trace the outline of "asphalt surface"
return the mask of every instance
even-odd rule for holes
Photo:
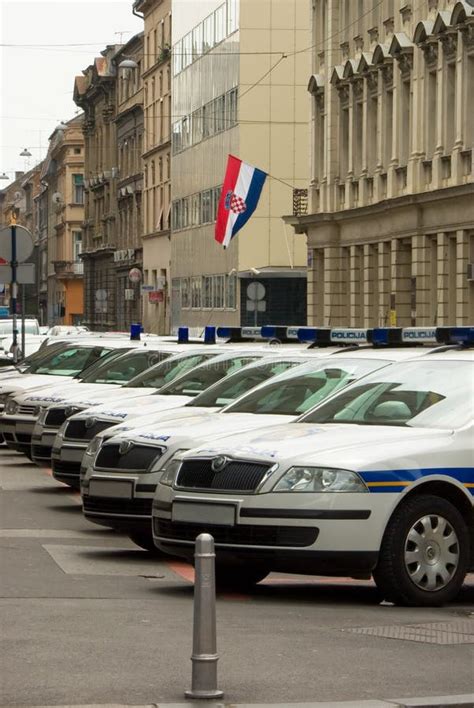
[[[0,706],[105,705],[165,705],[183,703],[185,690],[190,688],[193,599],[192,569],[176,560],[151,557],[123,536],[89,523],[82,516],[79,496],[18,454],[0,449],[0,576],[1,619]],[[369,706],[408,704],[408,699],[423,696],[437,705],[466,705],[465,694],[474,694],[474,575],[470,576],[457,601],[443,608],[427,609],[400,608],[381,603],[370,581],[271,575],[250,594],[219,594],[217,608],[219,665],[218,682],[225,695],[225,704],[290,704],[347,701]],[[456,703],[454,695],[465,696]]]

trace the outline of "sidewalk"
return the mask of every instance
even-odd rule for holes
[[[191,700],[181,703],[156,703],[144,705],[103,704],[48,706],[19,706],[15,708],[188,708],[194,704],[202,708],[474,708],[474,694],[459,695],[413,698],[405,699],[401,698],[395,699],[359,701],[296,703],[288,703],[242,704],[228,703],[221,701]]]

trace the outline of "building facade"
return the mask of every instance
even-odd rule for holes
[[[170,313],[170,259],[171,255],[170,240],[171,212],[171,52],[171,0],[135,0],[134,13],[144,17],[144,52],[142,66],[144,123],[145,126],[142,157],[143,179],[143,230],[142,237],[144,272],[144,284],[148,287],[142,298],[144,327],[146,331],[163,334],[169,331]]]
[[[118,171],[116,182],[117,213],[116,228],[116,249],[113,255],[115,274],[116,329],[123,331],[129,330],[132,323],[142,322],[142,310],[141,287],[143,276],[143,250],[141,240],[143,225],[143,178],[142,161],[144,124],[143,117],[143,91],[142,87],[143,35],[139,34],[134,37],[117,52],[113,60],[117,73],[117,111],[115,119],[117,143]],[[129,279],[131,270],[135,275],[136,280]]]
[[[308,320],[310,324],[354,326],[460,324],[472,322],[474,315],[474,182],[472,155],[474,131],[474,3],[470,1],[430,0],[415,3],[404,0],[314,0],[313,5],[313,67],[308,86],[312,103],[310,214],[284,218],[308,241]]]
[[[172,45],[172,145],[171,326],[186,325],[200,329],[208,323],[230,324],[306,324],[306,245],[280,218],[291,210],[293,187],[307,187],[309,176],[308,145],[309,106],[307,101],[305,72],[310,73],[309,52],[302,51],[310,45],[310,4],[299,0],[269,0],[262,4],[247,0],[210,0],[204,3],[189,3],[182,0],[173,0],[172,5],[173,22]],[[229,153],[269,173],[257,210],[244,228],[225,250],[214,239],[216,211]],[[248,285],[255,282],[259,300],[249,297]]]
[[[49,148],[41,174],[41,183],[44,193],[38,196],[38,260],[40,275],[40,288],[44,288],[44,261],[46,257],[47,277],[46,299],[47,303],[47,324],[80,324],[83,319],[83,264],[80,258],[82,251],[82,225],[84,218],[84,155],[83,116],[81,115],[59,125],[49,137]],[[46,244],[43,240],[46,225]],[[43,290],[40,298],[42,302]]]
[[[33,251],[25,263],[34,264],[34,272],[32,277],[34,282],[19,284],[17,303],[19,313],[23,311],[29,316],[38,316],[38,291],[39,285],[38,264],[37,215],[35,208],[35,200],[40,188],[40,175],[42,167],[42,162],[26,172],[20,171],[15,172],[15,179],[4,189],[0,191],[0,222],[2,227],[10,225],[13,214],[16,219],[16,223],[30,230],[33,242]],[[10,306],[10,282],[0,283],[0,305]]]
[[[140,33],[124,45],[109,45],[101,54],[74,82],[74,100],[84,111],[85,169],[85,210],[83,226],[84,297],[85,315],[84,323],[95,330],[127,330],[132,322],[141,320],[140,284],[142,277],[142,256],[141,243],[142,221],[141,206],[142,176],[140,158],[142,147],[143,121],[141,87],[141,65],[143,50],[143,39]],[[137,279],[129,279],[132,270]]]

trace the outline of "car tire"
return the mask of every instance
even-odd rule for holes
[[[265,578],[269,573],[268,569],[245,565],[234,565],[217,563],[215,569],[216,589],[220,591],[231,591],[248,590]]]
[[[396,509],[388,523],[382,542],[378,562],[373,574],[376,585],[386,600],[402,605],[413,606],[439,606],[452,600],[458,593],[462,585],[468,569],[470,550],[469,532],[465,520],[456,508],[448,501],[439,496],[414,496],[406,500]]]
[[[144,550],[148,551],[154,555],[163,555],[161,551],[156,547],[153,541],[153,537],[152,533],[142,532],[137,532],[128,534],[131,541]]]

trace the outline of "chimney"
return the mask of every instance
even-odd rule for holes
[[[15,181],[19,179],[25,174],[24,171],[15,171]]]

